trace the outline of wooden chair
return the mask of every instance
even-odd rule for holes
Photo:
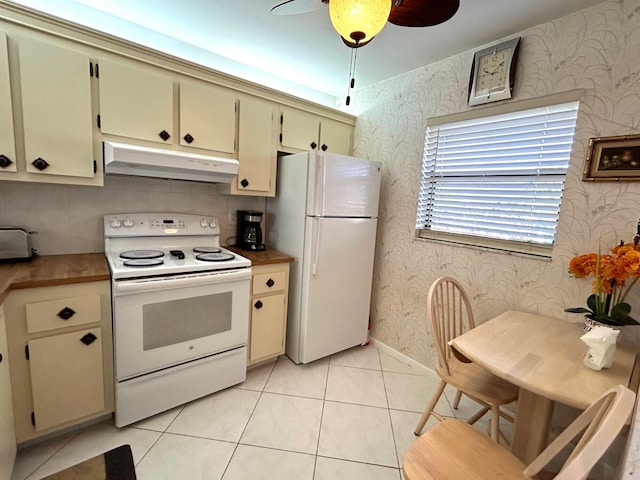
[[[527,480],[538,477],[544,467],[553,459],[575,438],[584,431],[559,473],[543,477],[558,480],[584,480],[624,426],[631,413],[635,403],[635,394],[625,386],[619,385],[609,390],[590,406],[573,422],[528,466],[523,463],[503,447],[475,428],[458,420],[450,419],[438,424],[423,435],[411,446],[404,458],[404,472],[407,480],[473,480],[518,479]]]
[[[481,409],[466,422],[473,424],[491,409],[490,431],[492,440],[498,441],[500,433],[498,419],[502,416],[513,422],[512,416],[500,410],[500,406],[514,402],[517,398],[518,388],[492,374],[483,368],[471,362],[465,363],[457,358],[448,343],[461,334],[475,327],[474,318],[469,299],[461,284],[451,277],[441,277],[431,285],[427,299],[427,314],[438,353],[438,363],[435,369],[441,380],[426,408],[414,432],[416,436],[420,434],[431,414],[441,422],[445,419],[433,410],[448,383],[458,390],[453,406],[457,410],[462,393],[483,406]]]

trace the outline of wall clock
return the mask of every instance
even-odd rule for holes
[[[511,98],[516,68],[520,37],[513,39],[476,52],[474,56],[469,86],[469,96],[468,105],[473,106]]]

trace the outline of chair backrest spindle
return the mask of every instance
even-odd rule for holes
[[[450,371],[448,362],[452,355],[448,342],[475,326],[469,298],[460,283],[451,277],[441,277],[434,282],[430,288],[427,300],[427,314],[429,318],[433,336],[436,341],[440,366],[450,375]]]

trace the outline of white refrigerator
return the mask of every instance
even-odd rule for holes
[[[363,343],[367,340],[381,174],[381,163],[337,154],[312,151],[305,153],[280,157],[278,161],[277,196],[267,200],[267,232],[268,246],[295,257],[291,266],[286,345],[286,353],[295,363],[307,363]]]

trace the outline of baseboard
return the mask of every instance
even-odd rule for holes
[[[370,342],[380,350],[393,357],[399,361],[406,364],[410,365],[411,367],[421,371],[435,373],[433,369],[428,367],[405,355],[392,348],[380,341],[372,337],[371,336]]]

